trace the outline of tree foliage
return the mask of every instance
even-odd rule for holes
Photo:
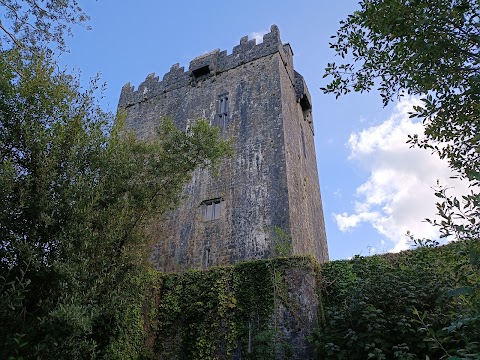
[[[343,21],[330,47],[343,59],[341,64],[329,63],[324,74],[333,78],[323,90],[327,93],[334,93],[337,97],[352,91],[364,92],[377,87],[385,105],[405,93],[421,96],[423,105],[414,107],[410,116],[423,120],[425,131],[424,135],[411,135],[408,141],[412,146],[428,149],[442,158],[447,159],[452,170],[461,178],[471,182],[472,191],[460,200],[449,198],[445,187],[440,186],[436,194],[442,200],[437,206],[441,221],[432,223],[440,227],[443,236],[455,235],[458,239],[475,239],[479,237],[480,200],[478,190],[480,183],[480,22],[480,3],[476,0],[362,0],[360,4],[360,9]]]
[[[149,264],[150,244],[146,227],[153,217],[159,218],[179,201],[182,188],[195,168],[213,166],[232,150],[228,142],[219,140],[218,130],[199,120],[188,134],[176,129],[170,120],[164,119],[157,138],[149,142],[141,142],[123,128],[121,114],[117,119],[102,110],[96,102],[97,80],[93,80],[88,90],[80,88],[79,79],[64,71],[59,71],[55,61],[56,53],[66,51],[65,38],[73,24],[85,25],[89,19],[75,0],[58,1],[48,0],[0,0],[1,17],[0,22],[0,324],[0,359],[44,358],[73,359],[100,358],[138,358],[145,355],[146,330],[154,313],[146,314],[144,309],[152,300],[149,296],[157,285],[158,277]]]
[[[71,25],[77,24],[87,26],[89,18],[80,7],[76,0],[65,0],[61,1],[55,0],[0,0],[0,7],[3,11],[3,15],[0,19],[0,47],[4,49],[15,47],[23,49],[36,50],[66,50],[65,41],[65,35],[71,34]]]
[[[478,359],[480,352],[480,319],[479,315],[480,285],[479,261],[464,255],[472,255],[480,251],[480,240],[468,242],[460,242],[437,248],[421,248],[397,254],[355,258],[347,261],[334,261],[323,265],[321,270],[322,282],[321,296],[325,316],[316,339],[320,358],[337,359]]]
[[[13,51],[3,52],[0,64],[0,295],[0,358],[90,358],[105,357],[124,358],[137,356],[143,347],[144,335],[141,309],[145,301],[146,287],[153,284],[148,265],[150,246],[145,230],[148,221],[163,214],[180,200],[181,190],[195,168],[215,165],[230,149],[229,142],[218,140],[218,130],[199,120],[188,134],[175,128],[170,120],[164,119],[157,138],[147,143],[139,141],[123,129],[121,118],[113,123],[111,115],[102,111],[94,101],[95,82],[88,91],[81,90],[78,81],[66,73],[57,71],[54,63],[38,53],[29,56]],[[15,64],[15,72],[7,64]]]
[[[480,236],[480,97],[480,2],[476,0],[361,0],[360,9],[343,21],[330,46],[342,59],[340,64],[328,63],[324,76],[333,78],[322,91],[340,96],[353,91],[362,92],[377,89],[385,105],[406,93],[421,97],[423,104],[412,109],[411,117],[421,119],[424,125],[424,135],[409,135],[408,143],[431,151],[448,162],[456,177],[469,182],[471,190],[460,199],[448,195],[448,187],[440,184],[436,189],[438,219],[425,219],[440,230],[440,237],[451,237],[466,241],[458,246],[464,247],[460,252],[467,263],[457,263],[450,258],[444,258],[446,268],[455,263],[452,274],[467,266],[473,266],[463,280],[443,278],[434,287],[447,299],[432,297],[447,307],[435,315],[437,319],[430,318],[432,309],[417,313],[417,320],[421,322],[427,338],[437,347],[431,358],[469,359],[478,357],[478,319],[480,319],[478,266],[480,255],[478,243]],[[346,322],[354,310],[367,319],[381,319],[378,323],[368,325],[367,332],[379,325],[389,331],[401,322],[389,323],[384,310],[371,314],[369,307],[379,307],[365,300],[371,296],[366,293],[379,294],[380,289],[371,286],[370,281],[376,270],[370,268],[371,274],[365,277],[369,283],[361,283],[361,288],[367,286],[367,291],[349,299],[347,312],[341,315]],[[418,348],[422,343],[412,343],[406,348],[388,341],[379,343],[365,339],[374,347],[364,348],[369,358],[382,358],[388,346],[391,358],[416,358],[417,350],[412,353],[412,345]],[[423,295],[413,292],[404,302],[419,309],[416,303]],[[430,263],[426,263],[415,275],[421,280],[422,272],[430,273]],[[416,243],[421,246],[437,244],[436,240],[417,239]],[[412,332],[411,324],[406,323],[401,330],[403,338]],[[332,354],[348,350],[333,346],[322,349]],[[448,275],[442,267],[433,269],[432,276]],[[381,273],[397,276],[397,270],[387,267]],[[354,332],[346,336],[361,336],[361,332]],[[453,290],[449,282],[459,286]],[[435,259],[429,258],[431,264],[435,263]],[[397,353],[392,352],[395,344]]]

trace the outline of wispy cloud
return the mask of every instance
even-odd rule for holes
[[[256,44],[262,43],[263,41],[263,36],[269,32],[270,31],[262,31],[260,32],[252,32],[249,37],[251,39],[256,39]]]
[[[368,179],[357,187],[352,209],[334,215],[340,231],[351,231],[363,222],[368,223],[379,233],[391,242],[387,245],[391,251],[398,251],[408,248],[408,239],[405,235],[408,229],[417,237],[438,238],[437,230],[422,220],[434,217],[436,198],[432,189],[439,180],[442,185],[448,184],[453,187],[452,195],[466,193],[467,184],[449,178],[452,174],[445,161],[425,150],[419,149],[411,149],[406,142],[408,134],[423,134],[423,124],[410,120],[408,112],[421,101],[413,97],[407,97],[398,103],[389,119],[379,125],[370,127],[351,135],[347,145],[350,149],[350,160],[365,168],[370,174]]]

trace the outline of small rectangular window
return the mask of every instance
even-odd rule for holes
[[[228,94],[224,94],[224,95],[219,96],[218,102],[217,113],[218,125],[223,127],[227,127],[226,126],[228,122],[229,112],[229,98]]]
[[[195,78],[199,78],[207,75],[210,74],[210,69],[208,65],[206,65],[199,68],[193,70],[192,72]]]
[[[207,200],[203,202],[204,210],[204,220],[206,221],[215,220],[220,218],[223,206],[223,200],[222,198],[219,198],[215,199]]]

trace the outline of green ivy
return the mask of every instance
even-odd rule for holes
[[[261,260],[242,262],[230,267],[215,267],[205,271],[192,270],[181,274],[166,274],[162,276],[163,284],[160,293],[159,313],[155,352],[164,358],[173,359],[215,359],[241,352],[242,359],[274,359],[277,350],[286,354],[291,354],[291,349],[280,341],[280,332],[275,327],[274,317],[276,301],[281,301],[288,309],[289,305],[285,295],[281,300],[285,285],[283,279],[284,271],[292,267],[311,268],[315,265],[310,257],[294,257],[269,260]]]
[[[316,337],[317,348],[321,358],[336,359],[419,359],[431,358],[468,359],[479,358],[479,308],[478,304],[480,277],[477,266],[472,260],[478,252],[478,241],[454,243],[443,247],[418,249],[401,253],[367,257],[356,257],[349,261],[335,261],[323,265],[321,272],[321,295],[325,317]],[[472,246],[476,246],[477,252],[471,250]]]

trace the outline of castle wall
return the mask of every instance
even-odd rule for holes
[[[316,359],[315,346],[311,339],[317,329],[321,303],[318,294],[320,287],[320,281],[317,265],[310,257],[290,257],[290,258],[250,261],[226,267],[217,267],[204,271],[188,271],[181,274],[163,274],[160,288],[156,294],[159,310],[156,324],[152,324],[156,330],[150,333],[152,348],[157,359],[187,359],[208,358],[237,360],[246,359]]]
[[[289,45],[285,45],[279,70],[282,92],[282,111],[284,130],[287,183],[289,203],[290,227],[293,254],[297,255],[304,254],[312,254],[320,261],[328,261],[328,252],[318,176],[315,150],[311,100],[309,92],[302,76],[293,70],[293,53]]]
[[[153,259],[158,268],[167,271],[181,271],[192,268],[198,269],[233,263],[239,260],[272,257],[273,228],[278,227],[291,235],[294,253],[311,253],[320,261],[328,260],[316,242],[325,240],[325,236],[319,238],[316,233],[323,220],[309,214],[318,210],[319,191],[313,143],[313,134],[304,125],[305,145],[311,153],[306,161],[298,162],[299,131],[301,108],[296,99],[295,82],[291,51],[288,45],[282,46],[277,26],[272,26],[271,32],[265,35],[260,45],[244,36],[230,55],[223,51],[216,50],[191,60],[188,72],[176,65],[160,80],[152,74],[135,90],[129,83],[123,87],[118,108],[126,112],[126,125],[137,132],[140,138],[152,137],[163,116],[171,116],[179,129],[186,129],[201,117],[220,127],[224,138],[233,138],[235,154],[220,165],[217,178],[207,170],[197,170],[185,190],[185,199],[179,207],[171,213],[166,222],[159,222],[150,229],[157,239]],[[221,211],[218,218],[206,220],[206,203],[221,199]],[[219,118],[219,101],[228,96],[228,118]],[[299,171],[299,165],[303,174],[289,175],[290,171]],[[311,200],[297,200],[306,194],[311,196]],[[318,224],[307,224],[313,219]],[[302,234],[302,229],[308,229],[307,234]],[[307,177],[307,184],[301,181]]]

